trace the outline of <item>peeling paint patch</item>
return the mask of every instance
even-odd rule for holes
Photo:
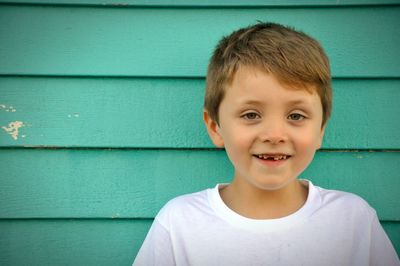
[[[111,216],[112,219],[117,218],[121,217],[120,216],[120,214],[118,213],[115,214]]]
[[[12,106],[7,107],[5,104],[0,104],[0,110],[3,110],[7,112],[16,112],[17,110]]]
[[[74,117],[77,118],[81,115],[79,113],[75,113],[73,114],[69,114],[68,117],[70,118]]]
[[[16,140],[18,139],[19,129],[20,128],[26,125],[21,121],[13,121],[15,122],[10,122],[8,125],[8,127],[4,126],[2,127],[6,132],[6,133],[10,134],[13,139]]]

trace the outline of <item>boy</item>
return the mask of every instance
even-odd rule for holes
[[[260,23],[234,32],[220,41],[211,59],[207,75],[205,101],[203,117],[210,137],[217,147],[224,147],[234,167],[234,176],[231,184],[218,184],[215,188],[179,197],[169,202],[158,214],[136,258],[134,265],[365,265],[400,265],[396,252],[382,228],[374,210],[361,198],[349,193],[323,189],[314,185],[309,181],[296,179],[312,160],[316,150],[320,148],[326,124],[331,112],[331,79],[328,59],[318,42],[301,32],[273,23]]]

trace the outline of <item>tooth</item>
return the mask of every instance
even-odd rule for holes
[[[279,160],[285,160],[289,157],[286,155],[272,155],[274,156],[263,154],[259,154],[255,156],[259,157],[258,158],[266,160],[268,159],[276,161]]]

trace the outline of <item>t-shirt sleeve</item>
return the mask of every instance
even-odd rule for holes
[[[385,232],[382,227],[379,221],[377,216],[375,215],[372,222],[371,232],[370,261],[370,265],[375,265],[400,266],[399,258],[390,240]]]
[[[134,261],[133,266],[140,266],[144,265],[148,266],[153,265],[162,265],[164,266],[175,265],[172,245],[169,232],[156,218],[153,223]]]

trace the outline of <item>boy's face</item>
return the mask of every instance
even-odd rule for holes
[[[204,119],[211,138],[216,146],[224,147],[235,169],[235,181],[256,188],[266,190],[276,190],[292,184],[300,174],[311,162],[316,151],[321,146],[324,130],[321,126],[322,122],[322,105],[318,95],[302,89],[289,89],[280,84],[273,76],[255,68],[241,67],[237,72],[231,85],[227,89],[219,109],[219,126],[204,111]]]

